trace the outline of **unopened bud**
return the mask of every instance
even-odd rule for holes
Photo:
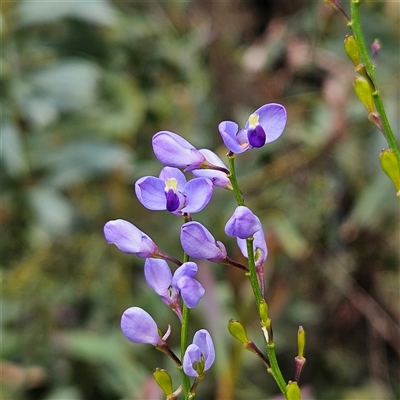
[[[354,82],[354,86],[355,92],[357,96],[367,109],[369,115],[370,114],[376,112],[372,94],[374,90],[373,89],[372,85],[365,79],[361,77],[356,77]]]
[[[237,339],[243,344],[247,343],[249,340],[246,331],[244,327],[240,322],[236,320],[230,319],[228,323],[228,329],[231,335]]]
[[[289,381],[287,386],[286,389],[286,396],[287,400],[301,400],[301,392],[297,382]]]
[[[379,155],[381,166],[386,175],[390,178],[394,185],[397,191],[397,195],[400,199],[400,166],[397,158],[392,149],[384,149]]]
[[[359,48],[354,36],[348,34],[345,38],[344,43],[345,52],[354,65],[356,67],[360,65],[361,63],[361,58]]]
[[[268,306],[265,300],[263,299],[262,299],[259,305],[259,314],[261,321],[261,325],[263,326],[267,326],[270,322],[268,314]]]
[[[305,338],[305,332],[302,326],[299,326],[298,335],[298,358],[303,358],[304,356]]]
[[[157,384],[163,391],[167,397],[173,394],[172,383],[172,379],[171,377],[166,370],[157,368],[155,372],[153,373],[154,379]]]
[[[378,40],[376,38],[375,41],[372,43],[371,48],[373,52],[371,59],[371,60],[374,64],[376,60],[381,46]]]

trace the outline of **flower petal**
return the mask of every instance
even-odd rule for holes
[[[241,238],[246,239],[254,235],[254,233],[262,228],[259,218],[252,213],[251,210],[244,206],[238,206],[231,217],[228,221],[225,226],[225,232],[228,236]]]
[[[248,149],[248,145],[240,143],[237,137],[238,129],[238,124],[232,121],[224,121],[219,124],[218,128],[225,145],[228,149],[234,153],[240,154]]]
[[[183,250],[191,257],[199,259],[206,259],[215,262],[219,262],[224,259],[227,255],[225,247],[221,242],[217,242],[209,231],[201,224],[195,221],[182,224],[180,238]]]
[[[195,369],[193,368],[193,364],[197,363],[201,361],[201,354],[200,350],[197,345],[193,344],[190,344],[187,348],[184,355],[183,359],[182,364],[183,369],[186,375],[193,377],[198,377],[199,375]]]
[[[114,244],[122,251],[129,254],[136,254],[138,257],[147,258],[151,257],[158,249],[154,242],[145,234],[142,232],[135,226],[129,222],[121,219],[106,222],[104,229],[104,234],[107,240],[110,244]]]
[[[204,358],[205,362],[205,366],[204,371],[208,370],[213,363],[215,359],[215,351],[213,341],[208,331],[203,328],[195,333],[193,340],[193,344],[198,346]]]
[[[177,187],[176,185],[177,190],[182,191],[187,181],[186,177],[185,176],[179,169],[172,167],[166,167],[161,170],[159,177],[164,182],[172,178],[176,179],[177,183]]]
[[[189,181],[188,181],[184,188],[184,194],[186,197],[185,207],[181,209],[182,212],[193,213],[198,212],[205,208],[209,202],[212,196],[213,190],[213,186],[211,181],[207,178],[195,178]]]
[[[263,128],[266,135],[266,139],[265,143],[269,143],[279,138],[283,131],[286,125],[287,117],[286,109],[280,104],[274,103],[271,103],[264,105],[255,111],[254,114],[259,114],[259,123]]]
[[[153,136],[152,143],[154,152],[159,161],[165,165],[178,168],[184,168],[187,172],[201,167],[201,165],[205,160],[205,158],[198,150],[182,137],[170,131],[161,131]]]
[[[254,233],[253,249],[255,254],[259,251],[259,254],[255,261],[256,266],[260,266],[263,265],[268,255],[268,251],[267,246],[265,240],[264,233],[262,229]],[[244,257],[248,258],[247,247],[247,243],[245,239],[237,238],[237,243]]]
[[[177,282],[181,277],[186,275],[187,276],[194,277],[198,271],[198,267],[196,263],[192,262],[186,262],[181,265],[181,266],[177,268],[172,278],[172,286],[176,286]]]
[[[158,328],[156,323],[152,317],[148,313],[142,309],[138,307],[131,307],[126,310],[123,314],[121,320],[121,327],[122,331],[127,338],[129,340],[135,343],[143,343],[156,345],[162,343],[162,339],[160,337],[158,333]]]
[[[165,210],[166,208],[165,186],[165,182],[158,178],[150,176],[146,176],[139,179],[135,184],[135,191],[138,199],[147,209],[152,210]]]
[[[159,259],[154,259],[150,258],[146,259],[144,267],[144,273],[146,281],[151,288],[160,296],[168,296],[168,290],[171,285],[172,281],[172,274],[170,268],[165,260]]]
[[[214,186],[218,186],[224,188],[231,188],[231,184],[230,180],[227,175],[227,174],[221,171],[212,169],[199,169],[191,172],[198,177],[205,177],[211,179]],[[199,151],[205,156],[207,161],[216,166],[224,168],[228,170],[228,169],[222,161],[216,154],[211,151],[207,149],[200,149]]]
[[[185,275],[180,277],[177,283],[177,287],[181,294],[182,299],[189,308],[194,308],[198,303],[204,294],[205,290],[201,284],[195,279],[189,276]]]

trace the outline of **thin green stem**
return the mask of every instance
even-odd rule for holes
[[[275,344],[273,343],[267,343],[266,347],[267,351],[268,358],[271,366],[270,371],[281,391],[285,397],[286,399],[286,383],[283,377],[278,364],[275,351]]]
[[[230,179],[237,202],[238,206],[244,206],[244,200],[238,184],[236,174],[234,161],[235,157],[235,153],[229,152],[227,156],[228,156],[230,174],[229,172],[228,177]]]
[[[248,275],[253,292],[256,302],[258,309],[262,299],[261,290],[256,271],[254,256],[254,251],[253,246],[254,238],[252,237],[247,239],[246,240],[247,246],[248,262],[248,266],[249,272],[245,275]]]
[[[183,358],[188,345],[188,337],[189,319],[190,309],[183,302],[183,313],[182,317],[181,336],[181,359],[183,363]],[[182,367],[181,372],[182,380],[182,384],[184,395],[185,400],[191,399],[190,387],[190,378],[185,373]]]
[[[397,158],[399,167],[400,169],[400,152],[388,119],[378,87],[377,80],[375,74],[375,68],[370,59],[365,43],[361,27],[359,11],[360,0],[350,0],[351,14],[351,22],[347,24],[352,30],[355,39],[358,45],[362,61],[363,62],[368,75],[370,78],[375,90],[373,94],[373,97],[376,108],[381,120],[383,130],[389,146]]]

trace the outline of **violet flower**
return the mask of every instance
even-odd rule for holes
[[[215,166],[221,167],[221,168],[226,170],[226,172],[210,168],[208,169],[197,169],[192,171],[193,174],[198,177],[204,177],[208,178],[212,181],[214,186],[217,186],[226,189],[233,190],[230,180],[228,177],[229,170],[218,156],[209,149],[200,149],[199,152],[203,154],[208,162]]]
[[[222,242],[216,241],[212,235],[203,225],[198,222],[192,221],[193,222],[188,222],[182,225],[180,239],[183,250],[191,257],[198,259],[206,259],[217,263],[227,258],[227,254],[226,249]]]
[[[194,308],[198,303],[205,292],[204,288],[198,281],[194,279],[198,269],[197,265],[193,262],[187,262],[183,264],[177,269],[173,275],[166,261],[158,259],[147,259],[145,263],[144,270],[145,277],[148,284],[161,298],[163,302],[173,309],[181,320],[182,315],[179,302],[179,294],[189,308]]]
[[[282,133],[285,127],[287,118],[286,110],[282,105],[275,103],[269,103],[259,108],[250,116],[243,129],[239,130],[238,124],[232,121],[224,121],[219,124],[219,131],[225,144],[232,153],[241,153],[254,147],[259,148],[277,139]]]
[[[225,233],[229,236],[234,237],[238,237],[242,239],[246,239],[254,235],[254,233],[262,228],[261,223],[258,217],[254,215],[250,209],[244,206],[238,206],[231,217],[227,222],[225,226]]]
[[[137,343],[157,345],[162,345],[165,338],[162,339],[159,335],[157,325],[153,318],[145,311],[138,307],[131,307],[124,312],[121,319],[121,329],[126,338],[132,342]]]
[[[205,371],[209,370],[215,359],[215,351],[212,339],[208,331],[203,328],[195,333],[192,344],[189,345],[186,350],[183,359],[182,366],[186,375],[193,377],[202,377]]]
[[[263,266],[268,255],[268,251],[265,239],[263,230],[261,229],[253,234],[254,239],[253,244],[255,263],[256,267],[260,267]],[[247,245],[246,239],[237,238],[237,243],[244,257],[248,258]]]
[[[195,178],[187,182],[185,176],[179,169],[171,167],[164,167],[160,173],[159,178],[148,176],[143,177],[138,180],[135,185],[135,192],[140,202],[147,208],[151,210],[165,210],[180,215],[183,213],[192,213],[201,211],[207,205],[210,200],[212,195],[213,187],[211,180],[207,178]]]
[[[104,234],[106,239],[110,244],[114,244],[123,252],[130,254],[134,254],[142,258],[149,258],[161,254],[156,245],[148,236],[128,221],[121,219],[109,221],[104,225]]]
[[[182,168],[185,172],[200,168],[206,164],[206,157],[201,153],[185,139],[175,133],[168,131],[160,131],[153,136],[152,142],[153,150],[158,160],[163,164],[171,167]]]

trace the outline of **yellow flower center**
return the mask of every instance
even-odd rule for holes
[[[259,115],[257,114],[251,114],[248,120],[249,124],[249,129],[255,129],[255,128],[259,123]]]
[[[165,191],[168,192],[170,188],[171,189],[175,192],[177,191],[177,180],[174,178],[170,178],[165,181]]]

